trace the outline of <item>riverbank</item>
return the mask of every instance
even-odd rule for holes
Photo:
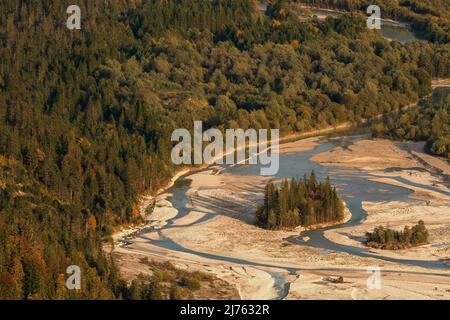
[[[271,273],[276,267],[263,270],[254,266],[220,262],[187,253],[176,252],[151,245],[150,241],[162,241],[162,239],[169,239],[182,247],[190,248],[205,254],[223,254],[223,252],[232,252],[235,259],[257,259],[269,245],[275,243],[284,243],[284,239],[299,232],[272,232],[254,226],[253,221],[256,204],[262,200],[262,191],[265,184],[270,178],[258,176],[239,178],[225,173],[217,174],[213,165],[210,170],[205,170],[193,173],[185,177],[191,182],[185,187],[189,203],[185,204],[189,212],[183,215],[173,203],[173,194],[168,190],[155,197],[156,205],[145,229],[141,229],[141,235],[135,234],[133,241],[125,246],[118,245],[114,250],[122,272],[129,278],[142,268],[136,265],[136,255],[150,257],[157,260],[164,260],[164,256],[169,257],[176,267],[186,268],[190,271],[202,271],[210,273],[225,281],[237,289],[241,299],[271,299],[279,297],[277,286],[278,278]],[[310,150],[316,146],[319,138],[310,138],[286,143],[280,146],[280,152],[290,153]],[[278,254],[278,247],[271,249],[274,259]],[[290,136],[282,139],[286,141],[294,137]],[[334,130],[320,130],[320,132],[330,132]],[[253,248],[256,241],[258,248]]]
[[[450,202],[450,191],[441,176],[429,171],[429,167],[436,165],[442,170],[449,170],[449,165],[443,160],[433,157],[427,167],[412,154],[403,149],[405,145],[386,140],[360,141],[346,149],[336,148],[328,152],[315,155],[312,160],[324,165],[359,169],[369,174],[367,179],[385,184],[403,187],[412,191],[409,201],[393,201],[377,202],[367,201],[363,203],[363,208],[367,213],[367,217],[360,225],[352,227],[326,231],[325,236],[331,241],[341,244],[364,248],[365,232],[370,232],[376,227],[380,225],[395,229],[402,229],[406,225],[412,226],[420,220],[424,221],[430,233],[430,243],[423,246],[396,251],[371,249],[369,250],[381,256],[399,259],[411,259],[429,261],[447,261],[450,256]],[[419,151],[412,151],[424,161],[430,157]]]
[[[296,8],[305,10],[313,10],[312,14],[316,15],[319,19],[323,20],[327,18],[328,15],[338,15],[349,14],[353,13],[349,11],[345,11],[337,9],[332,9],[315,5],[310,5],[303,3],[296,3],[291,5]],[[385,18],[381,18],[380,21],[385,25],[389,25],[402,28],[412,28],[410,23],[398,21],[393,19]],[[361,10],[361,13],[367,14],[365,12]],[[321,14],[322,11],[325,14]]]
[[[196,169],[194,168],[186,168],[179,171],[170,179],[166,185],[158,190],[155,195],[148,194],[141,197],[138,204],[138,211],[141,217],[145,219],[147,218],[148,214],[147,210],[150,207],[157,204],[157,199],[159,195],[163,193],[174,185],[177,180],[184,175]],[[120,229],[113,233],[111,237],[115,245],[125,245],[127,241],[142,230],[147,227],[147,221],[145,220],[143,223],[130,225],[124,225],[120,227]]]
[[[322,299],[328,297],[338,299],[382,299],[386,298],[407,299],[450,299],[448,291],[450,271],[440,269],[436,271],[416,265],[403,264],[404,259],[416,260],[415,254],[398,255],[379,260],[372,250],[373,256],[356,255],[341,251],[325,250],[310,244],[308,237],[301,237],[300,245],[292,243],[291,239],[299,238],[299,231],[271,231],[260,229],[253,224],[256,203],[262,201],[263,187],[270,178],[249,174],[242,176],[221,166],[213,165],[208,168],[193,168],[182,171],[155,197],[140,202],[140,212],[145,213],[149,203],[155,203],[155,208],[147,223],[127,234],[117,234],[113,253],[117,258],[122,272],[127,279],[132,279],[138,270],[149,270],[143,266],[138,266],[141,257],[161,261],[171,261],[176,267],[191,271],[207,272],[228,285],[221,297],[226,300],[234,287],[241,299]],[[421,164],[427,157],[419,147],[414,146],[414,150],[398,150],[397,146],[386,140],[374,149],[369,139],[348,147],[337,147],[323,164],[341,167],[341,171],[356,169],[369,175],[372,180],[390,178],[387,184],[394,185],[393,179],[400,170],[402,177],[409,178],[410,183],[422,183],[423,179],[435,189],[423,194],[418,189],[413,197],[422,195],[417,207],[409,211],[410,215],[403,218],[415,220],[425,203],[431,203],[433,194],[443,192],[442,181],[432,173],[424,174],[428,165],[409,175],[409,170]],[[307,154],[324,143],[318,136],[338,132],[345,132],[355,126],[347,122],[338,126],[282,137],[279,152],[283,155]],[[446,230],[433,223],[433,234],[438,240],[420,253],[422,261],[437,261],[448,254],[449,243],[445,237]],[[341,234],[342,226],[337,226],[332,230],[327,230],[324,235],[335,244],[365,250],[358,240],[363,234],[365,226],[356,233]],[[383,203],[366,201],[362,204],[366,211],[372,211],[372,217],[383,223],[390,220],[389,211],[405,205],[391,202],[385,207]],[[379,266],[383,268],[383,290],[378,291],[368,290],[366,284],[368,266]],[[327,276],[342,276],[347,280],[342,284],[333,284],[324,280]],[[428,155],[428,164],[434,167],[439,159]],[[185,180],[177,189],[171,188],[181,176]],[[361,146],[361,150],[354,154],[336,153],[340,149],[353,152]],[[448,168],[448,164],[439,162],[439,174]],[[414,286],[420,281],[420,293],[415,292]],[[440,211],[432,211],[431,215],[438,217]],[[373,155],[378,155],[378,159],[374,162]],[[381,176],[374,175],[376,171],[381,172]],[[413,189],[409,184],[402,187]],[[348,214],[346,222],[352,217]]]
[[[227,170],[217,175],[215,166],[209,169],[185,176],[191,182],[176,190],[170,190],[158,196],[157,205],[148,228],[140,233],[126,246],[115,248],[123,273],[133,274],[138,267],[127,261],[138,256],[158,260],[169,260],[178,267],[191,271],[201,271],[209,273],[236,289],[241,299],[322,299],[326,298],[345,299],[409,299],[449,299],[449,294],[446,290],[449,284],[450,270],[434,270],[387,260],[380,260],[375,257],[366,257],[309,246],[308,239],[303,239],[301,245],[293,244],[290,239],[299,237],[299,231],[269,231],[253,226],[253,216],[256,203],[262,200],[262,189],[266,181],[259,175],[237,175]],[[279,149],[286,154],[308,152],[324,143],[316,138],[289,143]],[[382,267],[383,285],[382,290],[369,290],[366,285],[368,265]],[[334,284],[324,280],[329,276],[344,276],[344,284]],[[406,161],[400,165],[408,166],[412,163]]]
[[[316,146],[319,137],[326,134],[343,132],[356,126],[349,122],[345,122],[336,126],[330,126],[326,128],[313,130],[306,132],[289,134],[279,138],[279,148],[281,153],[292,153],[309,150]],[[203,170],[208,168],[207,164],[202,166],[184,168],[180,170],[173,176],[171,178],[165,186],[161,188],[154,194],[146,194],[141,197],[138,204],[138,209],[139,213],[144,219],[148,218],[147,208],[158,201],[159,195],[163,194],[174,185],[177,180],[189,173]],[[118,230],[113,233],[112,237],[114,244],[122,245],[126,243],[131,237],[147,227],[147,221],[134,225],[127,225],[121,226]],[[234,152],[246,147],[250,146],[238,147]],[[212,165],[210,167],[216,167],[218,166]],[[223,156],[227,155],[225,152]]]
[[[321,129],[317,129],[301,133],[293,133],[283,136],[279,139],[280,147],[280,152],[284,153],[306,151],[317,145],[317,139],[314,138],[333,133],[340,133],[345,132],[353,128],[357,128],[357,125],[347,121],[335,126],[331,126]],[[127,225],[122,227],[112,235],[113,242],[123,244],[127,239],[131,237],[142,229],[146,227],[147,223],[146,222],[136,225]],[[195,171],[204,169],[208,166],[200,166],[198,167],[190,167],[182,169],[175,174],[170,180],[165,187],[159,189],[156,193],[157,196],[173,186],[174,183],[182,176]],[[147,209],[155,200],[155,194],[142,195],[138,205],[140,215],[145,218],[147,214]],[[450,83],[450,79],[444,78],[432,79],[432,88],[447,87]],[[365,119],[361,122],[363,125],[371,121],[379,119],[384,115],[380,114],[375,116],[370,120]],[[419,102],[415,102],[410,104],[403,109],[404,110],[417,107]],[[433,162],[433,157],[422,153],[422,156]],[[302,143],[297,144],[294,142],[302,140]],[[242,148],[240,146],[236,151]],[[421,99],[425,99],[431,95]]]

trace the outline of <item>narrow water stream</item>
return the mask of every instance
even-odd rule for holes
[[[369,137],[362,135],[329,140],[321,143],[316,147],[306,152],[299,152],[280,155],[280,169],[275,178],[283,178],[302,177],[314,170],[318,178],[322,180],[329,176],[332,184],[336,186],[340,195],[346,203],[352,214],[351,220],[337,227],[335,226],[301,233],[301,237],[310,237],[307,244],[298,237],[292,237],[288,240],[293,244],[301,245],[339,252],[344,252],[363,257],[371,257],[386,261],[434,269],[450,269],[445,263],[438,261],[433,261],[398,259],[380,256],[366,249],[334,243],[325,238],[324,231],[333,229],[359,225],[366,218],[367,214],[362,205],[363,201],[406,201],[411,193],[409,189],[376,182],[369,181],[372,175],[356,170],[344,170],[338,167],[328,166],[322,166],[310,160],[313,155],[330,150],[338,146],[347,146],[359,140],[365,139]],[[183,247],[169,239],[163,238],[159,241],[152,241],[153,245],[163,248],[181,252],[188,253],[215,260],[259,267],[266,267],[281,268],[277,265],[264,262],[260,263],[232,257],[206,253]],[[173,205],[178,211],[177,216],[170,220],[161,230],[173,227],[173,221],[187,215],[191,209],[187,207],[191,199],[186,194],[189,188],[186,186],[174,187],[168,191],[173,194],[171,201]],[[258,175],[260,171],[259,165],[241,165],[232,167],[226,167],[225,170],[234,175]],[[177,225],[177,227],[188,227],[216,217],[207,213],[204,217],[188,225],[183,226]],[[398,181],[411,186],[423,186],[395,176]],[[283,268],[290,272],[298,270],[295,265],[290,268]],[[448,194],[437,188],[427,187],[427,189]]]
[[[280,170],[274,178],[283,178],[302,177],[314,170],[318,178],[322,180],[329,176],[332,184],[336,186],[339,194],[343,199],[353,216],[346,224],[305,232],[287,239],[291,244],[317,248],[326,254],[331,251],[338,252],[343,252],[362,257],[367,257],[406,265],[422,267],[435,270],[449,270],[450,266],[440,261],[432,261],[390,258],[378,255],[366,249],[347,245],[343,245],[329,241],[324,235],[325,230],[354,226],[358,225],[366,218],[367,214],[362,205],[363,201],[407,201],[411,193],[409,189],[376,182],[369,181],[373,176],[365,172],[353,169],[319,165],[309,159],[316,154],[328,151],[338,146],[345,148],[360,140],[369,139],[369,135],[357,135],[323,140],[314,148],[305,152],[286,153],[280,154]],[[189,187],[184,183],[174,186],[167,192],[172,194],[171,203],[178,212],[176,216],[168,220],[166,225],[157,230],[160,236],[160,240],[153,240],[145,237],[148,230],[142,230],[137,237],[150,243],[155,246],[177,252],[190,254],[220,262],[252,267],[270,274],[274,282],[273,287],[276,293],[275,299],[282,299],[287,296],[294,273],[303,270],[299,265],[282,265],[266,260],[250,260],[225,254],[214,254],[190,248],[185,247],[164,236],[161,231],[169,229],[174,227],[174,221],[188,215],[191,210],[190,206],[191,200],[187,194]],[[220,170],[234,175],[249,176],[259,175],[260,171],[259,165],[240,165],[236,166],[225,166]],[[408,186],[415,186],[450,195],[449,193],[434,187],[424,186],[399,177],[392,177],[392,169],[388,178],[394,179]],[[217,217],[215,214],[205,214],[202,218],[185,225],[176,224],[177,228],[187,228]],[[315,270],[328,271],[342,271],[342,269],[324,266]],[[163,255],[150,249],[131,249],[131,250]],[[306,243],[301,239],[304,237],[310,237]],[[382,272],[399,272],[394,270],[385,270]],[[353,270],[345,269],[349,271],[362,272],[358,269]],[[419,274],[421,272],[409,272]],[[184,175],[180,181],[185,179]]]

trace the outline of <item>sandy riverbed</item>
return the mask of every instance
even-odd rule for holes
[[[410,189],[413,193],[407,202],[394,201],[386,202],[364,202],[363,207],[368,213],[367,219],[361,224],[355,227],[326,231],[326,237],[330,240],[341,244],[364,247],[362,243],[366,231],[371,231],[377,226],[381,225],[396,229],[402,229],[406,225],[414,225],[420,220],[424,221],[430,233],[430,244],[410,249],[393,251],[372,249],[371,251],[384,256],[405,259],[428,260],[448,260],[450,256],[450,190],[443,182],[441,176],[434,176],[426,171],[422,161],[429,160],[428,166],[437,166],[444,172],[450,169],[445,160],[429,156],[417,151],[408,152],[400,148],[393,142],[385,140],[364,140],[356,143],[345,150],[340,148],[314,156],[312,160],[329,165],[356,168],[372,174],[370,180],[403,187]],[[428,187],[433,187],[435,190],[429,190],[420,186],[412,186],[393,179],[393,177],[400,177],[406,180]],[[389,168],[402,168],[404,170],[384,171]]]
[[[237,289],[242,299],[328,299],[450,299],[450,270],[433,270],[370,258],[309,247],[306,240],[304,245],[296,245],[289,242],[289,237],[298,235],[299,231],[267,231],[252,225],[256,203],[262,199],[262,188],[268,178],[257,176],[235,176],[226,171],[218,175],[213,169],[188,176],[192,183],[186,189],[189,201],[186,214],[177,217],[178,209],[172,206],[172,195],[169,191],[158,196],[156,208],[150,219],[151,229],[132,240],[128,246],[115,248],[115,252],[120,254],[120,264],[125,274],[136,273],[136,256],[144,256],[150,259],[168,260],[185,269],[209,272]],[[326,236],[332,241],[358,247],[362,245],[360,239],[364,232],[388,221],[391,227],[416,223],[418,219],[423,219],[430,230],[430,245],[400,252],[384,252],[380,254],[403,258],[413,257],[428,260],[444,259],[449,256],[449,199],[441,193],[418,188],[409,202],[364,203],[364,208],[368,213],[368,219],[361,225],[348,230],[328,231]],[[439,178],[425,171],[414,170],[423,165],[411,154],[401,150],[392,142],[381,140],[376,141],[361,141],[344,150],[340,148],[314,157],[314,161],[367,171],[385,183],[399,183],[389,178],[389,174],[400,175],[406,179],[414,179],[425,185],[434,185],[441,190],[448,190]],[[280,146],[280,152],[297,152],[309,150],[319,143],[317,139],[308,139]],[[367,266],[380,266],[382,273],[382,289],[368,289],[366,283],[368,275]],[[345,280],[343,284],[333,284],[323,279],[329,276],[343,276]],[[183,249],[160,246],[159,242],[166,244],[168,240]],[[406,169],[387,174],[384,169],[393,167]],[[135,263],[128,263],[129,258]]]

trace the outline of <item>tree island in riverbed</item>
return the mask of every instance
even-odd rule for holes
[[[277,187],[272,181],[266,185],[265,190],[264,204],[257,207],[256,218],[256,224],[267,229],[273,229],[294,228],[300,226],[306,227],[318,224],[333,222],[338,222],[344,220],[344,204],[337,195],[336,188],[331,185],[329,178],[324,182],[318,182],[313,171],[309,176],[305,175],[303,179],[286,179]]]
[[[417,246],[428,243],[428,236],[429,234],[424,223],[421,219],[418,224],[410,228],[406,225],[403,231],[398,231],[387,228],[380,226],[376,227],[372,233],[368,232],[366,234],[366,245],[372,247],[379,249],[395,250],[407,248]]]

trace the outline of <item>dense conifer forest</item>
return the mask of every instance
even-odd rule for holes
[[[344,204],[339,198],[335,189],[330,183],[329,178],[324,182],[318,182],[313,171],[310,175],[298,180],[294,178],[289,180],[285,179],[278,187],[272,181],[265,186],[264,204],[257,207],[255,219],[257,225],[269,229],[275,229],[294,228],[300,226],[308,227],[312,225],[333,222],[339,222],[343,220],[344,216]]]
[[[366,28],[364,15],[355,13],[322,21],[300,21],[282,2],[274,2],[265,15],[256,9],[256,2],[251,0],[180,0],[54,1],[3,0],[0,4],[0,298],[32,299],[79,298],[128,298],[127,289],[111,258],[101,250],[101,245],[118,225],[140,221],[136,201],[144,191],[154,191],[164,185],[176,168],[170,163],[171,133],[176,128],[192,128],[193,121],[201,119],[208,127],[227,128],[280,128],[282,134],[306,131],[349,121],[354,122],[403,107],[429,93],[431,77],[448,77],[450,73],[450,44],[389,42]],[[70,292],[63,287],[67,265],[79,264],[84,274],[82,290]],[[82,21],[81,30],[66,29],[67,7],[74,2],[80,6]],[[329,219],[326,215],[302,222],[307,225]]]
[[[405,226],[403,231],[398,231],[387,228],[381,227],[383,226],[376,227],[372,233],[368,232],[366,234],[366,243],[367,245],[375,248],[391,250],[396,250],[426,244],[428,240],[428,232],[422,219],[418,224],[412,227]]]

